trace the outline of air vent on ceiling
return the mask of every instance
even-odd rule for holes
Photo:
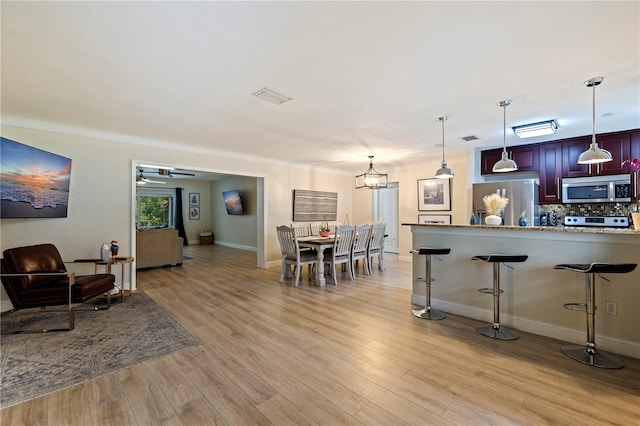
[[[469,136],[463,137],[462,138],[465,142],[476,141],[474,140],[479,140],[479,138],[473,135]]]
[[[280,94],[266,87],[252,94],[261,99],[277,104],[282,104],[289,101],[293,100],[293,98]]]

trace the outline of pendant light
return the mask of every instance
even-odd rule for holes
[[[508,172],[517,171],[518,167],[516,163],[512,160],[508,158],[508,154],[506,150],[506,107],[510,105],[511,101],[507,99],[499,102],[498,105],[503,108],[503,115],[504,119],[503,126],[503,148],[502,157],[499,161],[495,163],[492,169],[493,172]]]
[[[589,79],[583,83],[588,87],[593,88],[592,103],[593,104],[592,111],[592,141],[590,147],[579,156],[577,163],[580,164],[597,164],[612,161],[612,156],[610,152],[599,147],[596,141],[595,118],[595,87],[602,83],[603,77],[600,76]]]
[[[379,173],[373,168],[372,161],[373,155],[368,156],[370,162],[369,167],[366,172],[362,174],[355,177],[355,189],[364,188],[374,189],[383,188],[387,188],[388,180],[388,175],[386,174]]]
[[[444,125],[444,120],[448,120],[448,116],[442,116],[437,119],[442,123],[442,159],[441,168],[437,170],[435,177],[442,179],[448,179],[453,178],[454,174],[452,170],[448,167],[445,158],[445,148]]]

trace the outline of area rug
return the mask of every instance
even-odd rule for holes
[[[0,378],[0,409],[50,393],[199,344],[198,340],[176,322],[174,318],[144,293],[138,292],[124,299],[124,303],[113,303],[110,310],[86,310],[93,307],[106,304],[88,303],[76,308],[75,329],[69,332],[53,332],[38,334],[26,334],[4,335],[0,337],[1,353]],[[59,310],[59,306],[55,312],[42,313],[30,311],[18,311],[2,317],[2,333],[19,329],[34,329],[68,327],[68,312]]]

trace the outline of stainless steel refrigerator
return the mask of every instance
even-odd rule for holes
[[[503,219],[503,225],[518,226],[520,214],[524,211],[527,226],[539,226],[540,222],[539,205],[539,184],[533,179],[524,179],[522,180],[513,180],[473,184],[473,206],[475,218],[477,224],[484,224],[484,219],[487,214],[485,210],[485,206],[483,202],[483,197],[493,193],[497,193],[510,200],[501,215]]]

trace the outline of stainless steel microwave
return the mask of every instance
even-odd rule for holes
[[[623,202],[631,202],[631,178],[630,174],[622,174],[620,175],[596,176],[573,178],[562,178],[562,203],[590,203]]]

